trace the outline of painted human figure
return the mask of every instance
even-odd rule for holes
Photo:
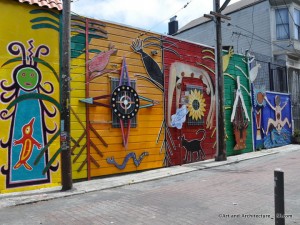
[[[287,105],[288,102],[286,101],[282,107],[280,106],[281,100],[279,95],[276,95],[275,98],[275,107],[270,103],[266,96],[265,97],[266,102],[268,103],[271,108],[275,111],[275,120],[271,118],[268,119],[268,121],[266,135],[268,134],[270,126],[273,125],[274,127],[280,135],[281,130],[284,127],[286,123],[290,129],[291,125],[291,124],[288,119],[289,118],[284,118],[286,119],[282,120],[282,112],[283,108]]]
[[[0,98],[0,104],[9,104],[6,109],[0,111],[0,120],[11,120],[8,130],[8,138],[7,142],[0,141],[0,147],[8,150],[8,165],[1,166],[1,173],[6,175],[6,187],[16,187],[34,184],[46,183],[50,182],[50,172],[43,173],[43,171],[49,161],[48,156],[48,151],[42,151],[38,161],[35,162],[40,153],[37,149],[42,150],[48,143],[48,134],[55,134],[57,131],[57,125],[52,129],[46,122],[46,118],[54,118],[57,114],[56,108],[52,109],[41,99],[47,98],[50,103],[54,102],[50,96],[54,91],[54,85],[48,81],[42,81],[42,73],[38,66],[38,62],[44,62],[39,56],[46,56],[50,53],[50,49],[45,45],[39,45],[34,53],[34,40],[28,40],[29,49],[23,43],[16,41],[9,43],[7,47],[9,53],[17,58],[10,59],[2,65],[2,67],[11,63],[22,62],[12,69],[12,79],[11,83],[4,79],[0,80],[0,88],[2,91]],[[51,66],[44,63],[44,65],[53,71],[54,70]],[[59,167],[57,166],[54,168],[53,171]]]

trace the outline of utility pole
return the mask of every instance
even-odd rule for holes
[[[61,100],[60,98],[61,106],[61,127],[60,125],[61,133],[60,142],[62,151],[61,152],[61,162],[62,190],[68,190],[72,189],[72,175],[71,160],[70,137],[70,76],[70,22],[70,0],[63,0],[62,23],[62,35],[61,63],[61,76],[60,80],[61,88]]]
[[[220,8],[220,0],[214,0],[214,11],[210,11],[210,15],[205,14],[204,16],[214,20],[215,21],[216,35],[216,43],[215,50],[216,58],[215,56],[216,62],[216,95],[217,121],[216,125],[217,129],[217,153],[215,157],[215,161],[222,161],[227,159],[226,156],[225,127],[224,106],[224,86],[223,69],[222,62],[223,64],[222,55],[222,45],[221,22],[221,18],[230,20],[230,17],[221,14],[221,11],[225,9],[228,4],[229,4],[230,0],[226,0]]]

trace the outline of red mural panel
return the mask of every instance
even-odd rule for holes
[[[216,130],[215,75],[215,59],[213,49],[205,46],[201,46],[172,38],[166,37],[164,41],[164,60],[165,96],[166,102],[165,106],[166,116],[166,137],[167,141],[166,148],[166,161],[168,165],[177,165],[214,158],[216,150]]]

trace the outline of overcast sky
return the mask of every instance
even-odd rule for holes
[[[202,16],[205,13],[209,14],[209,12],[213,10],[213,0],[73,0],[71,7],[71,11],[83,16],[101,20],[105,20],[143,29],[144,30],[151,31],[163,34],[168,34],[168,23],[170,18],[176,15],[179,23],[179,28],[185,25],[192,20]],[[240,0],[231,0],[230,4],[231,4]],[[220,0],[222,6],[225,0]]]

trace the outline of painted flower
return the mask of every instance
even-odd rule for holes
[[[189,97],[189,102],[188,107],[189,113],[189,117],[192,117],[193,120],[200,120],[204,115],[206,103],[205,105],[205,99],[203,98],[203,94],[201,94],[201,92],[195,89],[193,90],[191,90]]]

